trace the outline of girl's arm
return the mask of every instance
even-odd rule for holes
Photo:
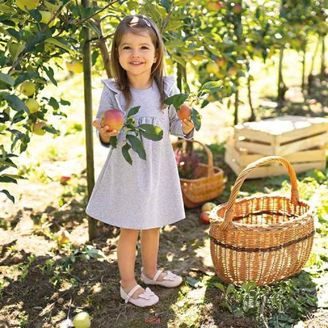
[[[104,87],[101,96],[97,114],[96,113],[96,118],[93,122],[93,126],[97,129],[97,134],[102,145],[106,147],[109,147],[109,143],[111,135],[112,136],[117,136],[119,132],[119,131],[114,130],[114,131],[109,132],[107,127],[102,127],[101,124],[101,119],[104,112],[109,109],[115,107],[112,103],[109,90],[105,85]]]
[[[176,109],[171,104],[168,109],[170,126],[169,130],[171,134],[188,139],[192,139],[194,132],[194,127],[193,123],[189,120],[182,122],[179,118],[177,114]],[[169,95],[170,96],[180,93],[180,92],[176,85],[175,84]]]

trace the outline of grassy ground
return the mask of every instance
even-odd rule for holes
[[[186,219],[173,226],[163,228],[161,236],[160,263],[184,276],[184,283],[178,288],[169,290],[158,287],[154,289],[161,299],[160,303],[150,309],[140,309],[121,301],[118,288],[118,273],[115,254],[118,231],[99,224],[99,235],[91,244],[87,240],[87,220],[84,211],[86,200],[86,190],[82,98],[81,75],[62,81],[62,90],[48,89],[52,94],[70,100],[72,104],[67,110],[68,119],[54,122],[63,135],[54,139],[51,135],[33,138],[30,150],[20,157],[20,170],[29,178],[19,182],[18,186],[10,186],[11,192],[18,198],[14,205],[4,198],[0,200],[0,327],[59,327],[61,322],[83,309],[92,315],[92,327],[100,328],[113,327],[224,327],[328,327],[328,242],[328,201],[327,171],[311,171],[299,175],[301,197],[317,204],[316,234],[313,252],[305,269],[297,276],[272,286],[259,287],[249,284],[238,287],[221,283],[215,275],[209,249],[209,226],[199,222],[200,209],[188,210]],[[224,142],[231,131],[232,113],[222,106],[210,105],[203,114],[204,125],[197,138],[210,146],[214,154],[215,165],[222,167],[228,178],[226,189],[215,202],[219,204],[227,200],[230,193],[230,188],[236,177],[229,167],[224,163]],[[297,114],[327,115],[327,83],[322,89],[318,86],[310,98],[298,103],[299,90],[296,86],[289,91],[290,99],[280,112],[292,111]],[[289,186],[286,176],[249,181],[245,183],[241,196],[272,192],[289,193]],[[262,99],[264,95],[271,96],[275,93],[269,77],[275,75],[272,66],[267,73],[260,69],[254,86],[255,94],[260,95],[256,103],[262,109],[257,113],[265,116],[274,115],[274,108]],[[96,175],[98,174],[107,152],[95,142]],[[94,86],[94,100],[98,101],[101,89],[98,80]],[[298,76],[288,76],[292,86],[297,84]],[[241,111],[243,117],[248,118],[249,114],[246,104]],[[62,176],[69,176],[70,180],[65,184],[60,183]],[[139,273],[141,264],[139,256],[135,268]],[[65,242],[67,232],[69,241]]]

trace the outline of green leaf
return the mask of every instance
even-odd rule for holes
[[[44,66],[43,68],[51,82],[56,86],[57,86],[57,82],[54,77],[54,70],[50,67],[48,67]]]
[[[31,35],[26,41],[26,51],[29,52],[33,51],[37,45],[46,41],[47,39],[51,34],[50,30],[49,29],[44,31],[43,30]]]
[[[133,135],[127,135],[126,137],[130,144],[133,150],[138,154],[140,158],[145,160],[146,158],[146,154],[142,143],[140,139]]]
[[[202,101],[204,102],[202,102],[200,107],[203,108],[207,106],[210,102],[206,99],[204,100]]]
[[[56,39],[51,37],[51,38],[46,39],[45,42],[46,43],[52,44],[67,51],[67,52],[71,52],[71,50],[67,44],[66,44],[61,40]]]
[[[8,157],[3,159],[3,158],[0,157],[0,166],[13,167],[17,168],[17,165],[9,158]]]
[[[131,147],[127,142],[122,148],[122,154],[126,161],[131,165],[132,165],[132,159],[129,153],[129,151],[131,148]]]
[[[222,87],[222,81],[208,81],[203,84],[200,89],[199,92],[203,93],[206,92],[213,93],[219,91]]]
[[[195,288],[202,287],[202,283],[198,280],[189,276],[186,277],[186,281],[191,287]]]
[[[158,126],[150,124],[141,124],[139,127],[141,135],[146,138],[154,141],[158,141],[162,139],[163,135],[163,130]]]
[[[165,8],[167,12],[169,12],[171,7],[171,1],[167,0],[160,0],[160,4]]]
[[[138,112],[140,108],[140,106],[135,106],[137,107],[132,107],[129,111],[127,115],[127,119],[128,118],[138,113]]]
[[[59,105],[56,99],[52,97],[49,99],[49,100],[48,104],[53,107],[54,111],[55,110],[59,109]]]
[[[97,60],[97,59],[99,56],[99,51],[95,50],[93,50],[92,54],[92,58],[91,63],[92,61],[92,66],[94,66],[96,64]]]
[[[60,131],[56,129],[52,126],[50,125],[46,125],[43,129],[48,132],[52,134],[59,135],[60,135]]]
[[[13,86],[15,82],[15,81],[10,75],[2,73],[1,71],[0,73],[0,81],[1,81],[8,85]]]
[[[12,14],[13,10],[12,7],[8,6],[4,4],[0,4],[0,12],[8,14]]]
[[[23,111],[28,112],[28,109],[24,102],[15,95],[12,95],[8,93],[4,92],[0,93],[0,98],[1,98],[5,99],[8,103],[10,107],[16,111]]]
[[[104,253],[100,250],[90,245],[87,245],[83,251],[83,252],[89,260],[91,258],[98,259],[105,258],[105,257]]]
[[[5,183],[16,183],[17,185],[17,180],[11,176],[9,175],[0,175],[0,182]]]
[[[225,292],[225,288],[223,284],[221,283],[216,282],[215,284],[214,282],[214,286],[223,292]]]
[[[192,109],[191,118],[194,124],[194,125],[197,132],[200,128],[201,126],[201,116],[197,110],[193,108]]]
[[[0,190],[0,192],[4,193],[13,203],[15,203],[15,199],[14,196],[11,195],[8,190],[2,189],[4,190]]]
[[[181,93],[182,94],[177,94],[169,97],[164,100],[164,103],[168,105],[172,105],[178,110],[181,105],[185,102],[189,95]]]
[[[36,9],[30,11],[30,15],[37,21],[40,22],[42,18],[42,17],[41,13]]]
[[[114,148],[118,147],[117,146],[117,141],[118,141],[116,136],[112,136],[110,139],[110,140],[109,144]]]
[[[7,32],[12,36],[19,41],[20,39],[21,41],[22,35],[21,37],[21,32],[19,32],[14,29],[9,28],[8,30],[7,28]]]

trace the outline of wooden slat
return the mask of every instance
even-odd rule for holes
[[[326,133],[313,137],[308,138],[281,146],[276,147],[276,151],[275,155],[284,155],[291,154],[294,152],[305,149],[311,148],[317,146],[321,146],[328,142],[328,133]]]
[[[323,145],[321,148],[313,149],[309,149],[300,151],[283,156],[292,163],[303,163],[310,162],[325,161],[325,148]],[[254,153],[250,153],[244,150],[241,150],[235,145],[233,140],[229,140],[226,145],[226,149],[239,165],[245,166],[260,158],[265,155]]]
[[[248,141],[243,141],[237,140],[236,143],[237,148],[244,148],[253,153],[259,153],[265,155],[272,155],[274,154],[274,150],[273,146],[269,145],[265,145],[254,142]]]
[[[328,120],[324,118],[319,118],[295,116],[283,116],[273,119],[269,119],[256,122],[248,122],[241,124],[235,125],[235,137],[238,148],[246,148],[248,151],[265,155],[284,155],[291,154],[300,150],[311,148],[327,143],[328,137]]]
[[[289,160],[292,164],[294,168],[297,173],[303,172],[312,169],[317,169],[324,170],[326,166],[325,147],[321,147],[323,148],[300,151],[283,157]],[[225,157],[225,161],[232,169],[237,175],[249,164],[264,156],[261,154],[250,154],[244,151],[240,151],[237,149],[233,140],[229,140],[226,146]],[[264,177],[281,175],[286,173],[283,167],[275,163],[268,166],[258,168],[250,174],[250,178],[259,178]]]

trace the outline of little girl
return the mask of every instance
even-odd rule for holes
[[[148,287],[144,289],[137,283],[135,275],[136,245],[140,233],[142,262],[141,281],[146,285],[158,285],[166,287],[175,287],[181,284],[182,278],[174,273],[157,268],[160,227],[173,223],[185,218],[183,203],[176,163],[168,133],[187,138],[192,137],[194,124],[189,120],[182,122],[178,119],[175,109],[164,105],[164,99],[179,92],[172,77],[164,77],[164,45],[159,30],[152,20],[140,15],[126,16],[118,26],[113,39],[111,53],[111,62],[114,79],[104,80],[104,86],[96,119],[93,124],[98,131],[101,143],[105,146],[109,146],[110,138],[116,135],[118,139],[117,148],[110,147],[109,154],[92,193],[86,211],[88,215],[109,224],[120,228],[120,233],[117,250],[118,265],[120,274],[120,295],[126,301],[141,307],[150,306],[158,302],[159,298]],[[135,106],[140,106],[139,112],[134,116],[138,125],[145,123],[160,126],[163,130],[163,138],[159,141],[143,140],[147,159],[140,159],[136,153],[131,150],[132,166],[122,156],[121,147],[126,143],[123,131],[109,131],[108,126],[102,126],[101,122],[102,112],[112,108],[118,108],[126,115],[128,109]]]

